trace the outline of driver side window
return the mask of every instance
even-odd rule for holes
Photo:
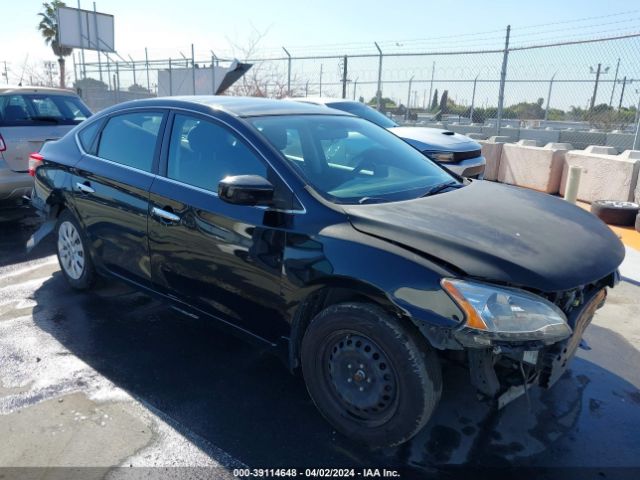
[[[195,116],[176,114],[171,133],[167,171],[167,177],[197,187],[216,192],[220,181],[227,176],[244,175],[258,175],[266,178],[267,170],[265,165],[242,140],[226,128],[213,122]]]

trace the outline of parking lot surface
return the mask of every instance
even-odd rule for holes
[[[76,293],[65,284],[57,263],[51,237],[27,255],[24,246],[39,220],[27,209],[0,215],[0,438],[12,438],[0,450],[0,466],[97,466],[105,469],[94,473],[101,478],[113,466],[213,466],[220,477],[238,467],[308,467],[341,466],[400,467],[413,472],[435,472],[448,466],[593,467],[584,478],[615,478],[617,474],[637,471],[640,458],[640,252],[630,248],[622,269],[623,279],[585,333],[588,349],[580,349],[569,370],[551,391],[532,390],[529,401],[523,396],[499,412],[478,401],[463,368],[445,364],[443,398],[428,426],[411,441],[397,448],[371,450],[353,443],[333,431],[313,406],[301,378],[290,375],[278,359],[221,331],[206,321],[183,317],[155,300],[115,282],[104,282],[91,293]]]

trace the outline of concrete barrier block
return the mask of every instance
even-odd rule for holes
[[[606,141],[606,134],[601,132],[595,132],[575,131],[565,130],[560,132],[559,142],[571,143],[577,149],[584,149],[592,145],[604,145]]]
[[[520,139],[530,139],[538,141],[541,144],[545,144],[553,142],[560,142],[560,130],[552,130],[530,129],[520,129]]]
[[[617,155],[618,153],[614,147],[598,145],[591,145],[584,149],[585,152],[590,154],[611,155]]]
[[[582,167],[581,181],[578,190],[578,199],[589,202],[597,200],[608,200],[627,201],[632,200],[637,193],[638,173],[640,166],[640,152],[634,151],[626,151],[620,155],[616,155],[610,152],[615,152],[614,147],[591,147],[584,150],[571,150],[566,154],[560,189],[560,193],[564,195],[569,167],[574,165]]]
[[[498,179],[498,171],[504,142],[497,140],[501,137],[492,137],[488,140],[478,140],[481,146],[482,155],[485,157],[486,163],[484,175],[484,179],[494,181]]]
[[[468,137],[475,140],[486,140],[487,138],[488,137],[484,134],[480,133],[470,133],[466,135],[468,136]]]
[[[616,148],[620,152],[627,150],[633,149],[634,138],[634,134],[610,132],[606,134],[606,140],[605,144]]]
[[[521,186],[552,194],[558,193],[562,176],[565,155],[568,150],[566,144],[550,143],[543,147],[536,146],[536,140],[522,140],[515,144],[504,144],[498,174],[498,181],[509,184]]]

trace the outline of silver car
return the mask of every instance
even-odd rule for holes
[[[34,152],[38,152],[44,142],[60,138],[68,131],[91,115],[90,110],[74,92],[68,90],[43,87],[17,87],[1,86],[0,91],[0,204],[19,202],[24,195],[29,195],[33,186],[33,179],[29,173],[29,155]]]
[[[424,127],[401,127],[392,120],[376,110],[360,102],[342,99],[330,98],[291,98],[291,100],[321,105],[348,112],[372,122],[387,129],[454,173],[466,177],[483,179],[486,161],[481,152],[481,146],[476,142],[468,137],[447,130]]]

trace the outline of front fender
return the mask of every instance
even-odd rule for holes
[[[463,320],[463,314],[441,287],[440,280],[446,276],[454,276],[455,272],[424,257],[386,241],[358,232],[348,222],[323,229],[318,235],[310,236],[298,234],[288,234],[284,254],[284,276],[283,293],[292,316],[299,306],[310,296],[320,289],[328,287],[352,288],[357,292],[361,292],[372,298],[378,297],[394,307],[400,314],[409,318],[431,342],[436,348],[445,348],[447,342],[442,339],[443,332],[449,332]]]

